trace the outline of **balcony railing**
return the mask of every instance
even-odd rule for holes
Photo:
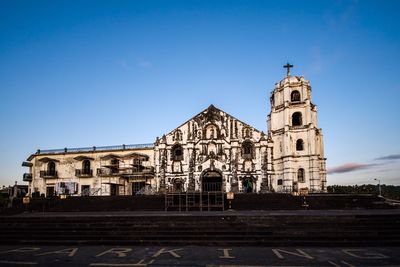
[[[117,169],[101,168],[97,168],[97,176],[112,176],[119,175],[119,170]]]
[[[289,129],[292,130],[302,129],[309,128],[309,125],[297,125],[295,126],[289,126]]]
[[[23,181],[29,182],[32,181],[32,174],[30,173],[24,173],[23,176]]]
[[[51,154],[66,153],[73,152],[71,153],[82,152],[103,151],[123,150],[132,149],[140,149],[153,148],[155,144],[151,143],[147,143],[149,144],[132,144],[128,145],[122,144],[124,145],[108,146],[101,146],[95,147],[97,146],[90,147],[68,148],[57,149],[41,150],[37,150],[36,154]]]
[[[135,169],[137,168],[129,169],[118,169],[102,168],[98,168],[97,171],[97,175],[100,176],[110,176],[129,175],[135,175],[150,174],[154,174],[154,167],[152,167],[148,168],[140,169],[142,168]]]
[[[292,101],[291,100],[290,105],[295,105],[304,104],[307,102],[303,101],[299,101],[301,100],[297,101]]]
[[[91,169],[76,169],[75,172],[75,176],[80,177],[92,177],[93,175],[93,170]]]
[[[40,171],[40,177],[43,178],[54,178],[58,177],[57,172],[58,171]]]

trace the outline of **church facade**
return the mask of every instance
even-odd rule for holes
[[[290,75],[289,70],[287,76],[276,85],[270,96],[271,111],[267,118],[267,133],[262,132],[212,105],[170,132],[159,138],[152,144],[112,146],[104,147],[70,148],[38,151],[30,156],[22,165],[29,168],[29,172],[24,174],[23,180],[29,182],[29,191],[31,195],[43,195],[48,196],[56,194],[85,195],[120,195],[153,194],[168,192],[209,192],[264,193],[274,192],[291,193],[306,190],[310,192],[326,192],[326,172],[322,131],[317,125],[317,110],[311,99],[311,87],[309,82],[302,77]]]

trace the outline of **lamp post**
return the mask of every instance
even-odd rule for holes
[[[233,211],[232,206],[232,201],[234,198],[234,194],[231,190],[230,192],[227,192],[227,199],[229,202],[229,206],[228,211]]]
[[[374,180],[378,181],[379,195],[380,198],[382,195],[381,188],[380,179],[376,179],[376,177]]]

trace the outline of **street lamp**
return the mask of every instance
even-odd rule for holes
[[[381,188],[380,179],[376,179],[376,177],[374,180],[378,181],[379,195],[380,198],[382,195]]]

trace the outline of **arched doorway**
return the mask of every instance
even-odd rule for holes
[[[181,179],[177,178],[178,179],[174,179],[173,184],[173,188],[174,192],[183,192],[184,190],[183,181]]]
[[[219,172],[215,171],[207,171],[203,174],[202,179],[202,192],[221,192],[222,190],[222,176]]]
[[[254,182],[252,178],[253,177],[244,177],[242,181],[242,186],[244,194],[245,193],[253,193],[254,189]]]

